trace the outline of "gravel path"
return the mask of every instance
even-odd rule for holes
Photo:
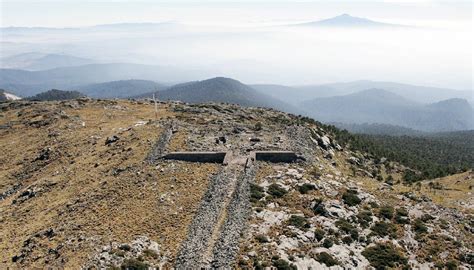
[[[165,128],[160,137],[154,145],[151,150],[146,159],[150,164],[154,163],[164,155],[168,144],[171,139],[175,127],[173,123],[169,123]]]
[[[255,175],[255,167],[253,166],[245,171],[239,178],[238,183],[233,194],[232,199],[227,209],[228,217],[224,225],[220,234],[220,237],[214,247],[212,260],[208,267],[213,268],[223,268],[228,269],[232,267],[239,250],[239,240],[243,231],[246,227],[249,215],[250,215],[250,183],[253,182]]]
[[[249,186],[255,175],[254,167],[244,169],[244,164],[234,164],[223,167],[219,174],[212,180],[198,211],[193,221],[188,230],[188,236],[182,245],[176,260],[176,269],[201,268],[228,268],[232,266],[239,248],[238,244],[241,233],[245,228],[249,214],[250,204],[249,200],[250,196]]]
[[[213,242],[219,237],[215,235],[219,230],[219,220],[226,207],[226,200],[231,201],[228,198],[232,196],[232,192],[237,181],[235,174],[236,170],[228,166],[222,168],[218,175],[212,180],[205,195],[204,196],[198,211],[193,220],[188,230],[188,236],[182,245],[176,260],[176,269],[193,269],[205,267],[210,263],[206,260],[208,249],[212,250]]]

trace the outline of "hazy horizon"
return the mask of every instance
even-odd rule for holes
[[[472,91],[472,2],[421,1],[414,3],[403,1],[375,1],[335,2],[325,1],[293,3],[289,1],[252,3],[248,0],[237,3],[228,1],[199,3],[186,1],[178,1],[173,3],[140,1],[127,2],[119,1],[69,1],[1,1],[1,27],[53,27],[58,28],[81,27],[85,29],[98,25],[137,23],[166,23],[155,29],[127,29],[125,24],[122,29],[72,32],[64,31],[42,33],[8,32],[3,28],[1,39],[1,58],[31,52],[62,54],[91,59],[99,63],[123,62],[165,66],[186,70],[199,70],[210,77],[215,76],[231,77],[249,83],[268,83],[290,85],[303,85],[362,80],[387,81]],[[339,27],[330,28],[312,27],[292,27],[297,24],[328,19],[341,14],[348,14],[378,22],[409,26],[405,28],[384,29]]]

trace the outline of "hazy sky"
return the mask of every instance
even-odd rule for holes
[[[70,54],[112,62],[123,61],[197,68],[213,70],[212,74],[233,77],[247,82],[297,84],[320,83],[363,79],[393,81],[472,90],[473,71],[472,66],[472,1],[304,1],[185,1],[90,1],[68,0],[46,1],[1,0],[1,26],[56,27],[72,27],[131,22],[173,22],[182,27],[149,36],[133,33],[121,36],[37,36],[33,37],[15,36],[3,37],[2,41],[18,43],[5,43],[2,54],[24,52],[34,44],[36,49],[41,51]],[[334,30],[302,30],[277,26],[319,20],[336,16],[344,13],[388,23],[418,26],[412,29],[396,31]]]
[[[472,15],[472,1],[407,1],[403,0],[357,1],[272,1],[268,0],[252,1],[248,0],[238,1],[185,1],[181,0],[169,1],[114,1],[64,0],[48,1],[0,0],[1,5],[1,20],[2,26],[51,26],[56,27],[79,26],[123,22],[145,22],[178,21],[184,23],[212,23],[235,24],[262,23],[278,23],[321,19],[343,13],[349,13],[384,21],[403,22],[420,25],[449,25],[470,22]]]

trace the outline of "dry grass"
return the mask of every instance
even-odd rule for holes
[[[54,267],[78,269],[94,251],[110,241],[129,242],[139,235],[145,235],[161,244],[171,261],[176,254],[180,243],[185,237],[187,228],[207,187],[209,175],[217,171],[216,165],[207,164],[161,163],[158,168],[143,162],[155,140],[159,137],[162,127],[151,122],[143,125],[137,123],[155,118],[153,106],[148,104],[136,104],[125,101],[94,101],[82,106],[71,107],[58,103],[40,103],[28,107],[5,111],[0,119],[0,126],[16,120],[12,128],[0,130],[0,146],[3,151],[0,157],[0,194],[20,183],[20,191],[0,202],[0,268],[13,267],[43,268],[46,264]],[[67,117],[59,117],[54,123],[38,128],[27,125],[33,115],[39,114],[34,119],[48,119],[51,113],[63,111]],[[35,244],[22,264],[12,264],[12,257],[21,254],[26,239]],[[12,203],[20,193],[28,188],[35,188],[39,190],[36,196],[23,202]],[[50,158],[44,161],[33,161],[45,147],[51,147]],[[160,105],[159,117],[174,117],[165,105]],[[34,236],[51,228],[57,233],[54,237]],[[105,145],[106,138],[116,134],[120,140],[110,145]],[[58,249],[60,257],[49,255],[49,249]]]

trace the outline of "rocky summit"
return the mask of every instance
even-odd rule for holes
[[[195,104],[141,100],[96,100],[80,98],[73,100],[40,102],[30,101],[13,101],[0,103],[0,263],[0,269],[115,269],[171,269],[221,268],[254,269],[408,269],[471,269],[474,262],[474,202],[472,194],[474,175],[471,171],[406,186],[401,180],[402,172],[411,169],[386,159],[376,159],[368,153],[356,152],[336,141],[333,128],[310,119],[269,109],[215,103]],[[377,180],[379,174],[393,181],[387,182]]]

